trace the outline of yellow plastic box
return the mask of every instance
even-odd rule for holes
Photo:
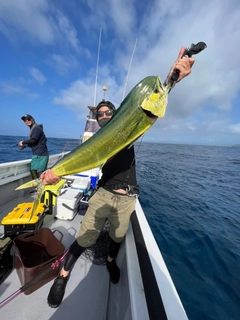
[[[46,206],[42,203],[39,203],[39,204],[31,220],[30,219],[29,221],[33,206],[33,202],[26,202],[24,203],[18,204],[9,214],[2,219],[1,223],[4,227],[4,230],[5,236],[10,236],[20,232],[27,232],[32,231],[38,229],[42,226],[43,220],[44,219]]]

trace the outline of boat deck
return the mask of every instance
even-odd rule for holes
[[[105,265],[105,258],[107,254],[107,249],[102,254],[99,265],[99,257],[92,257],[85,252],[77,261],[67,285],[65,295],[61,305],[56,309],[50,308],[47,303],[47,298],[53,279],[37,290],[28,295],[21,293],[17,295],[21,286],[17,272],[14,268],[11,273],[0,286],[0,319],[9,320],[16,318],[20,320],[78,319],[95,320],[160,320],[187,320],[186,314],[159,249],[154,238],[139,201],[137,199],[136,208],[132,215],[131,220],[125,239],[121,245],[117,259],[117,263],[121,271],[121,276],[118,284],[114,285],[110,282],[108,273]],[[29,180],[28,168],[24,160],[15,166],[10,163],[0,167],[0,221],[20,203],[33,202],[35,196],[29,195],[29,189],[14,191],[16,187]],[[54,219],[54,215],[46,215],[43,227],[47,227],[53,230],[57,229],[64,235],[62,241],[66,249],[71,245],[78,231],[80,224],[87,208],[87,204],[81,204],[78,213],[72,221]],[[4,237],[4,226],[0,225],[0,237]],[[10,302],[9,297],[14,295]],[[6,298],[8,303],[3,304]],[[17,167],[19,172],[16,177]],[[8,168],[13,169],[10,173]],[[105,242],[102,247],[106,247]]]
[[[25,319],[37,320],[62,319],[86,319],[90,320],[103,319],[112,319],[107,316],[108,304],[108,293],[111,287],[107,270],[105,265],[98,265],[88,261],[83,257],[77,261],[72,271],[61,307],[54,309],[49,307],[47,303],[47,296],[53,281],[49,282],[37,290],[28,295],[22,293],[6,304],[0,311],[0,319],[9,320],[16,316],[18,320]],[[87,206],[83,205],[78,213],[72,221],[54,219],[54,215],[46,215],[44,221],[44,227],[48,227],[53,230],[57,229],[64,235],[62,241],[66,249],[72,243],[78,230]],[[3,301],[21,288],[21,284],[15,269],[12,272],[0,286],[0,301]],[[1,208],[2,210],[0,217],[1,219],[11,211],[18,204],[18,200],[15,200]],[[34,196],[28,195],[22,202],[30,202],[34,200]],[[0,236],[4,236],[4,228],[1,224],[0,229]]]

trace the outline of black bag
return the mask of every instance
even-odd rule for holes
[[[0,283],[1,285],[11,272],[13,268],[13,257],[11,254],[11,248],[13,243],[10,237],[5,237],[7,238],[0,239]]]

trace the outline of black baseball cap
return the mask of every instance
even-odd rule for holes
[[[32,120],[33,118],[31,115],[27,114],[26,114],[20,118],[23,120],[27,119]]]
[[[96,112],[103,106],[105,106],[112,110],[114,114],[116,111],[116,109],[113,103],[109,101],[102,100],[97,106],[96,108]]]

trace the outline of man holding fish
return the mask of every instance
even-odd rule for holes
[[[102,176],[98,183],[98,188],[96,192],[89,201],[87,211],[84,217],[78,234],[75,241],[71,245],[67,256],[63,266],[53,284],[48,295],[48,303],[50,307],[56,308],[60,305],[63,298],[70,271],[76,261],[86,248],[95,244],[101,231],[105,224],[107,218],[110,225],[109,237],[110,235],[110,247],[108,256],[106,260],[107,269],[110,275],[111,283],[117,284],[120,278],[120,271],[116,263],[116,259],[120,245],[124,238],[129,225],[131,215],[135,208],[136,199],[138,195],[138,189],[136,177],[134,147],[131,143],[122,149],[105,162],[102,168]],[[167,78],[166,82],[171,84],[171,86],[178,82],[191,73],[191,69],[194,63],[195,59],[184,56],[185,49],[183,46],[178,57],[171,69]],[[113,120],[116,112],[115,106],[110,101],[101,101],[96,108],[98,122],[100,127],[104,127]],[[50,168],[40,176],[44,185],[55,184],[61,179]],[[178,78],[174,80],[170,78],[175,69],[178,73]]]

